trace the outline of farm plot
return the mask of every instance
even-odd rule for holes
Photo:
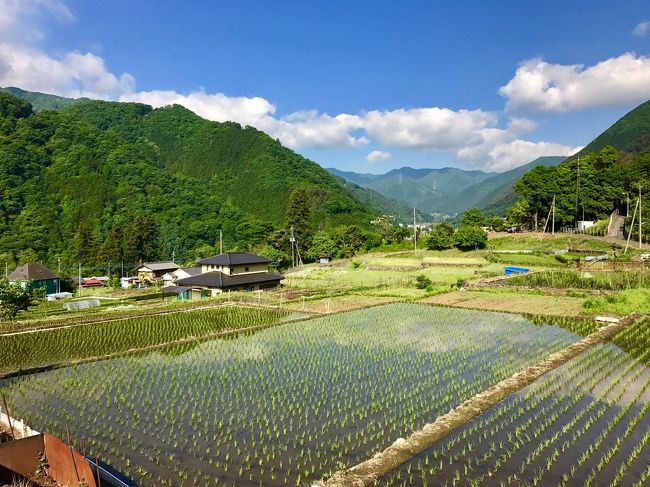
[[[1,386],[17,416],[28,418],[36,428],[55,432],[69,429],[77,447],[85,448],[132,476],[142,485],[303,485],[362,460],[491,385],[574,341],[579,337],[560,327],[534,325],[520,316],[408,304],[393,304],[279,326],[231,340],[216,340],[140,356],[129,356],[7,380]]]
[[[0,376],[20,370],[40,367],[136,349],[193,337],[197,338],[219,332],[275,322],[302,315],[273,309],[226,306],[222,307],[175,314],[153,316],[81,326],[11,335],[0,335]]]
[[[630,327],[617,335],[613,343],[596,346],[519,393],[512,396],[386,477],[379,484],[388,486],[465,485],[540,485],[549,486],[580,485],[643,486],[650,480],[650,381],[650,322],[646,320]]]

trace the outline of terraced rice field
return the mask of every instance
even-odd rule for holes
[[[77,446],[92,452],[145,485],[303,485],[327,476],[344,465],[355,464],[502,379],[575,341],[579,336],[557,326],[537,326],[516,315],[441,308],[422,305],[394,304],[281,325],[232,339],[189,344],[144,355],[111,359],[7,380],[1,385],[17,416],[28,419],[35,428],[55,432],[69,430]]]
[[[628,353],[612,343],[600,345],[584,353],[519,393],[512,396],[386,477],[379,484],[388,486],[465,485],[532,485],[555,486],[578,485],[641,486],[650,483],[650,378],[648,338],[648,320],[621,332],[615,339]]]

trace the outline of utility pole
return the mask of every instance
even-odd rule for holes
[[[220,254],[224,253],[223,252],[223,233],[221,229],[219,233],[220,237]]]
[[[555,230],[555,195],[553,196],[552,209],[552,233],[554,236]]]
[[[641,230],[642,232],[641,225],[641,215],[643,215],[643,213],[641,210],[642,206],[641,205],[641,189],[642,187],[639,183],[639,248],[643,248],[643,240],[641,237]]]
[[[9,278],[8,277],[8,261],[6,261],[5,264],[5,279]]]
[[[172,253],[172,263],[175,263],[175,250],[173,250]]]
[[[579,202],[580,180],[580,157],[578,157],[577,162],[577,172],[576,193],[576,225],[575,225],[577,230],[578,226],[577,222],[579,214],[578,212],[579,206],[578,207]]]
[[[291,233],[290,240],[291,245],[292,257],[292,267],[296,267],[295,260],[295,242],[294,229],[292,225],[290,229]]]
[[[414,206],[413,213],[413,229],[414,235],[413,233],[414,243],[414,251],[417,255],[417,236],[416,217],[416,209]]]
[[[81,265],[79,262],[78,267],[78,296],[81,296]]]
[[[61,259],[59,258],[57,258],[58,264],[58,273],[60,276],[61,270]]]

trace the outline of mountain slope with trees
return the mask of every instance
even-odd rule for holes
[[[542,227],[555,197],[555,209],[556,225],[573,225],[580,220],[596,220],[608,218],[612,211],[618,209],[624,214],[627,209],[627,197],[631,199],[630,211],[632,213],[640,185],[643,193],[647,194],[650,182],[650,102],[646,102],[627,114],[602,133],[580,152],[554,167],[538,167],[524,174],[514,187],[520,197],[508,211],[510,219],[534,229]],[[650,205],[643,203],[643,221],[650,217]],[[630,228],[631,235],[638,235],[638,228]],[[627,224],[631,223],[629,214]]]
[[[404,202],[410,207],[415,206],[422,212],[437,214],[458,214],[474,206],[493,213],[504,214],[506,209],[516,201],[517,196],[513,189],[514,184],[527,170],[540,165],[549,166],[559,164],[565,157],[541,157],[525,165],[502,173],[490,173],[474,170],[470,171],[454,168],[430,169],[417,169],[406,167],[392,170],[382,175],[366,174],[342,171],[332,168],[327,169],[333,174],[365,188],[373,190],[389,198]]]
[[[179,106],[156,109],[140,104],[80,100],[56,110],[35,111],[29,103],[6,93],[0,93],[0,258],[13,264],[27,260],[43,260],[48,263],[100,262],[113,264],[158,258],[186,260],[218,250],[219,232],[223,232],[226,249],[255,248],[275,241],[279,249],[284,245],[289,201],[294,194],[308,210],[301,220],[311,233],[355,224],[366,228],[375,214],[319,166],[288,149],[262,132],[233,123],[210,122]]]

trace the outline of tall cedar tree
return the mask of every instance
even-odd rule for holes
[[[126,228],[126,234],[124,240],[124,257],[127,262],[137,264],[148,261],[156,260],[160,254],[158,226],[152,215],[138,215],[134,219]]]
[[[291,234],[291,228],[292,226],[298,250],[304,259],[306,253],[306,249],[310,246],[312,237],[311,218],[311,200],[309,191],[305,188],[295,188],[289,196],[286,213],[285,228],[285,237],[287,240]]]

